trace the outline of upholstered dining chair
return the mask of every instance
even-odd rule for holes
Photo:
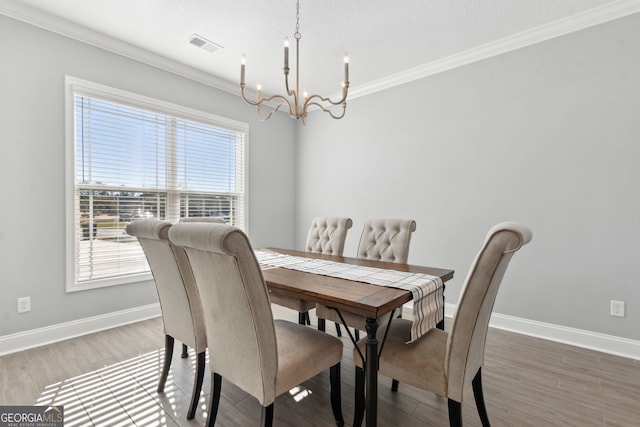
[[[182,217],[184,218],[180,218],[179,222],[196,222],[217,223],[226,223],[226,221],[221,217]]]
[[[416,228],[416,221],[408,219],[372,219],[365,222],[357,250],[357,258],[406,264],[408,259],[411,237]],[[359,330],[365,330],[365,318],[346,312],[342,314],[346,325],[354,328],[356,340],[359,339]],[[342,321],[336,311],[319,303],[316,307],[316,313],[319,318],[335,321],[337,329]],[[384,324],[389,320],[387,316],[379,320],[380,324]]]
[[[182,342],[182,357],[187,358],[187,345],[196,351],[196,368],[190,405],[187,414],[187,419],[194,418],[203,382],[205,367],[205,353],[207,345],[203,315],[199,296],[186,255],[182,249],[174,247],[168,240],[168,232],[172,225],[170,221],[154,220],[138,220],[127,225],[126,232],[137,238],[144,251],[154,279],[162,313],[165,341],[165,352],[163,366],[157,390],[159,394],[163,392],[171,365],[175,338]]]
[[[183,217],[179,219],[179,222],[196,222],[217,223],[226,223],[223,217]],[[184,342],[182,345],[182,351],[181,358],[188,358],[188,353],[187,346]]]
[[[248,237],[239,228],[221,224],[181,223],[173,226],[169,232],[169,238],[173,244],[185,249],[201,299],[208,342],[217,344],[215,354],[208,362],[212,377],[212,386],[207,426],[214,426],[220,401],[222,378],[234,384],[257,399],[262,406],[265,426],[272,426],[275,398],[325,370],[330,368],[331,403],[337,426],[343,426],[340,390],[340,363],[342,356],[342,342],[337,338],[299,324],[273,318],[266,284]]]
[[[318,253],[341,256],[343,255],[346,236],[348,231],[352,226],[352,221],[350,218],[338,217],[314,217],[308,232],[305,248],[306,252]],[[270,298],[272,303],[292,309],[299,313],[299,324],[310,324],[308,312],[316,306],[314,302],[292,297],[280,293],[270,292]],[[325,319],[318,319],[318,329],[324,331],[325,327]],[[340,335],[339,326],[336,324],[338,335]]]
[[[490,425],[484,401],[481,372],[484,361],[484,350],[489,321],[498,290],[508,265],[514,253],[531,240],[532,234],[528,227],[515,223],[501,223],[490,229],[483,245],[472,264],[463,285],[450,333],[436,328],[431,330],[414,342],[407,344],[410,339],[411,321],[404,319],[393,319],[379,360],[379,373],[419,388],[433,392],[448,399],[448,405],[450,426],[462,427],[461,407],[465,388],[471,383],[480,419],[484,427]],[[355,346],[353,355],[356,366],[356,395],[353,427],[360,427],[364,412],[364,379],[363,360]],[[358,341],[358,348],[363,351],[366,339]],[[383,340],[383,333],[378,337]]]

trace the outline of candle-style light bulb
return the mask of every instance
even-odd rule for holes
[[[289,68],[289,40],[287,36],[284,41],[284,66],[285,70]]]
[[[241,84],[244,84],[245,82],[245,71],[246,57],[243,55],[241,58]]]
[[[346,54],[344,57],[344,72],[345,76],[344,80],[345,82],[349,82],[349,58]]]

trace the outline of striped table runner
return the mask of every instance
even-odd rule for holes
[[[421,273],[415,273],[361,266],[324,260],[293,256],[262,250],[256,250],[255,253],[259,263],[263,266],[278,267],[372,284],[410,290],[413,296],[413,325],[411,331],[411,343],[436,326],[443,319],[443,283],[439,277]]]

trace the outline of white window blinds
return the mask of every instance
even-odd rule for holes
[[[181,217],[204,216],[221,216],[231,225],[246,229],[245,162],[246,130],[229,121],[162,102],[102,87],[98,90],[85,82],[69,85],[73,106],[73,166],[74,170],[73,193],[73,285],[75,289],[136,281],[150,275],[143,252],[136,239],[126,235],[125,228],[130,221],[148,218],[165,219],[176,223]]]

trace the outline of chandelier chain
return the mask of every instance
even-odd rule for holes
[[[299,31],[299,22],[300,14],[299,10],[300,8],[299,1],[297,1],[297,6],[296,4],[297,9],[296,14],[296,30],[293,37],[299,40],[301,37],[301,35]]]

